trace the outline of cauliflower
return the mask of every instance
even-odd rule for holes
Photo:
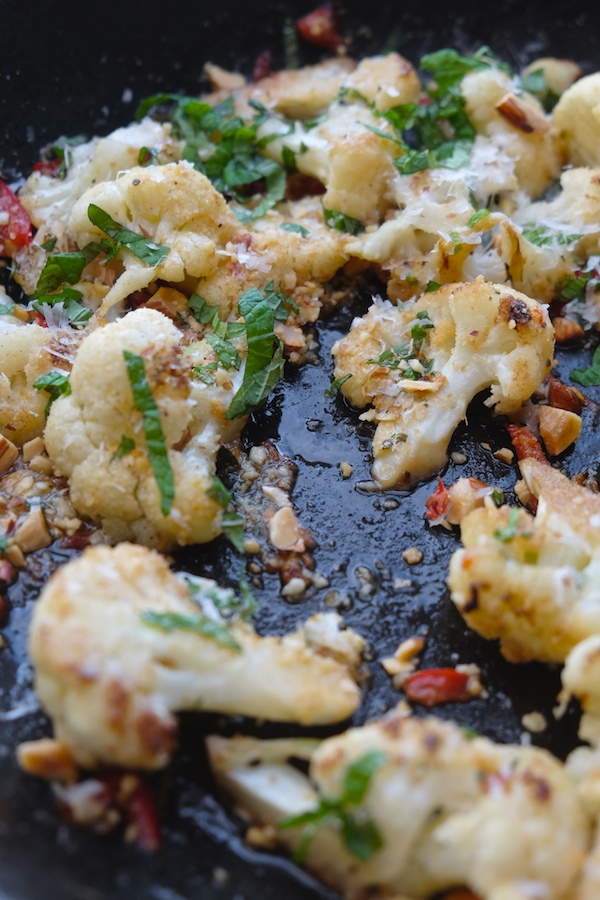
[[[49,399],[48,394],[35,388],[34,384],[39,377],[54,370],[69,373],[74,352],[82,337],[81,333],[75,330],[45,328],[33,323],[23,324],[15,319],[9,322],[5,316],[0,316],[0,433],[18,446],[42,434],[46,420],[46,407]]]
[[[30,654],[35,670],[35,688],[44,708],[53,721],[56,738],[68,747],[79,764],[90,768],[102,764],[155,769],[166,764],[175,745],[176,711],[203,710],[311,725],[326,724],[344,720],[354,712],[359,702],[359,691],[348,666],[329,658],[321,642],[315,651],[302,628],[284,637],[261,637],[243,618],[223,619],[222,610],[235,610],[235,597],[211,581],[173,574],[164,558],[148,548],[122,543],[117,547],[99,546],[87,548],[80,557],[61,567],[51,576],[36,604],[29,637]],[[365,642],[354,634],[353,650],[346,641],[347,655],[355,665]],[[337,632],[342,621],[335,613],[324,616],[334,619]]]
[[[325,740],[316,748],[307,742],[275,741],[211,736],[207,741],[210,758],[217,782],[254,823],[278,830],[280,844],[302,854],[308,869],[348,899],[369,894],[423,899],[460,885],[467,886],[485,900],[525,900],[534,896],[552,900],[568,900],[590,838],[590,822],[576,791],[560,763],[545,751],[537,748],[494,744],[486,738],[468,739],[457,725],[432,718],[403,717],[395,710],[382,719]],[[310,759],[310,780],[287,762],[289,758]]]
[[[162,166],[135,167],[120,173],[114,180],[95,185],[83,193],[74,205],[68,220],[68,234],[80,248],[106,235],[89,220],[88,205],[94,204],[123,226],[169,248],[169,253],[162,262],[154,266],[145,263],[128,250],[122,250],[124,271],[106,295],[98,313],[104,317],[112,306],[158,279],[173,283],[182,282],[187,278],[205,278],[213,274],[221,263],[219,252],[242,228],[223,197],[205,176],[194,169],[191,163],[183,161]]]
[[[70,249],[66,236],[66,227],[69,215],[75,203],[88,188],[106,181],[113,180],[119,172],[137,165],[141,149],[145,147],[170,156],[178,155],[177,145],[171,140],[171,126],[146,118],[142,122],[117,129],[104,138],[95,137],[90,141],[65,148],[66,173],[64,178],[57,178],[36,170],[32,173],[19,193],[19,198],[39,232],[36,238],[38,244],[50,236],[57,238],[59,249],[64,252]]]
[[[530,94],[516,95],[513,80],[499,69],[488,68],[467,74],[461,83],[461,91],[466,101],[466,111],[478,134],[485,135],[500,156],[506,154],[513,160],[519,187],[531,197],[538,197],[559,176],[564,160],[558,132],[538,101]]]
[[[356,90],[379,110],[384,111],[401,103],[414,102],[418,99],[420,88],[419,78],[412,65],[397,53],[393,52],[385,55],[366,58],[359,62],[347,56],[331,58],[317,64],[294,70],[282,70],[252,83],[235,83],[230,79],[239,77],[209,64],[206,68],[215,90],[202,98],[213,106],[232,95],[239,115],[250,118],[253,112],[247,100],[257,101],[277,115],[296,120],[314,119],[324,113],[342,89]]]
[[[192,376],[192,367],[201,361],[203,342],[187,348],[184,356],[180,348],[181,333],[166,316],[154,309],[139,309],[86,335],[75,359],[70,380],[71,393],[56,400],[52,405],[44,434],[46,449],[57,473],[68,477],[71,502],[79,514],[100,523],[110,541],[131,540],[168,550],[176,545],[209,541],[221,532],[222,509],[211,496],[216,455],[221,440],[233,438],[246,419],[225,421],[223,417],[242,378],[242,371],[218,369],[214,384],[207,385]],[[127,350],[144,358],[146,378],[159,412],[164,441],[167,454],[174,481],[174,499],[168,515],[164,513],[162,487],[155,474],[144,428],[144,417],[137,406],[123,353]]]
[[[487,403],[499,413],[515,412],[536,390],[551,367],[553,355],[553,331],[545,307],[512,289],[479,281],[466,284],[448,284],[398,308],[386,302],[376,302],[362,319],[355,320],[348,335],[333,344],[334,379],[344,379],[340,389],[355,407],[374,406],[360,417],[377,423],[373,446],[373,477],[384,487],[407,487],[440,471],[447,460],[447,446],[456,427],[465,416],[467,407],[477,393],[492,386]]]
[[[450,561],[448,580],[452,599],[470,627],[488,639],[499,638],[502,654],[514,663],[536,660],[562,663],[579,642],[600,632],[600,496],[574,483],[551,466],[533,459],[522,459],[520,468],[528,490],[538,501],[535,518],[523,509],[488,505],[467,515],[461,523],[462,549],[456,551]]]
[[[578,79],[563,93],[552,113],[552,120],[566,146],[567,161],[576,166],[600,166],[600,150],[598,144],[598,136],[600,132],[600,71]]]
[[[264,152],[278,161],[282,161],[284,148],[293,152],[298,171],[318,179],[327,189],[322,198],[323,207],[333,213],[343,214],[366,224],[379,221],[387,209],[393,206],[393,184],[397,173],[392,162],[399,152],[396,144],[369,129],[375,128],[394,137],[390,124],[363,102],[351,98],[337,100],[329,107],[326,117],[314,127],[308,128],[298,121],[291,131],[288,123],[269,119],[259,128],[259,136],[281,134],[281,137],[269,140]]]

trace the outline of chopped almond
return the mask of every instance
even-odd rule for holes
[[[585,399],[583,394],[577,389],[569,385],[565,384],[558,379],[553,378],[549,381],[548,388],[548,399],[550,406],[572,412],[578,415],[581,415]]]
[[[555,336],[555,340],[558,345],[562,345],[574,342],[582,339],[585,334],[584,330],[578,323],[571,319],[561,316],[557,316],[552,319],[552,324],[554,328]]]
[[[512,125],[519,130],[525,133],[531,133],[535,131],[544,132],[548,130],[550,126],[548,121],[542,113],[522,100],[513,93],[509,92],[496,104],[496,110]]]
[[[553,456],[557,456],[575,442],[581,433],[582,421],[580,416],[567,410],[548,406],[541,406],[539,412],[539,430],[547,452]]]
[[[28,514],[24,520],[17,528],[14,535],[14,541],[24,553],[26,553],[49,546],[52,542],[52,539],[46,525],[44,514],[41,508],[38,507]]]
[[[69,783],[76,782],[78,773],[76,762],[68,746],[57,740],[50,738],[43,738],[38,740],[21,743],[17,749],[17,759],[22,770],[38,777]]]
[[[0,474],[2,474],[10,468],[19,456],[19,452],[16,446],[12,442],[2,435],[0,435]]]

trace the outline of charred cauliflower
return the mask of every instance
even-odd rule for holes
[[[100,546],[86,549],[82,556],[60,568],[50,579],[36,604],[29,640],[37,693],[54,726],[56,738],[67,746],[80,766],[92,767],[103,763],[125,767],[158,768],[166,764],[175,745],[176,711],[204,710],[312,725],[342,721],[353,713],[359,702],[359,692],[348,667],[325,655],[322,644],[316,652],[302,629],[285,637],[260,637],[243,618],[227,619],[227,612],[235,614],[235,597],[211,581],[174,575],[164,558],[150,549],[124,543],[115,548]],[[357,664],[364,641],[350,631],[346,643],[347,657]]]
[[[570,480],[553,467],[533,459],[523,459],[519,465],[529,492],[539,501],[535,517],[523,509],[489,505],[468,514],[461,523],[462,549],[455,552],[451,559],[448,578],[452,599],[470,627],[487,638],[499,638],[503,654],[512,662],[523,662],[534,659],[562,663],[573,648],[586,638],[600,633],[600,610],[598,582],[600,569],[600,497]]]
[[[419,720],[392,712],[384,718],[325,740],[318,747],[302,741],[261,742],[250,738],[208,738],[209,753],[217,782],[254,824],[276,828],[280,844],[301,855],[308,869],[348,899],[373,893],[408,898],[428,898],[455,886],[467,886],[485,900],[523,900],[534,896],[552,900],[568,900],[590,840],[590,821],[574,787],[561,764],[543,749],[496,744],[484,738],[469,739],[457,725],[432,718]],[[310,759],[310,780],[287,762],[290,757]]]
[[[224,416],[242,373],[223,369],[217,373],[220,381],[207,385],[192,376],[193,346],[184,355],[180,346],[181,333],[166,316],[154,309],[140,309],[93,331],[83,341],[75,359],[70,379],[70,393],[53,402],[44,434],[47,451],[57,473],[68,477],[71,501],[79,514],[100,523],[110,541],[130,540],[167,550],[177,545],[209,541],[221,532],[222,508],[209,494],[214,479],[216,454],[223,436],[237,433],[245,418],[225,422]],[[143,362],[143,366],[136,375],[127,365],[126,354]],[[170,489],[171,508],[164,507]]]
[[[373,443],[373,477],[384,487],[407,487],[441,470],[447,459],[447,446],[456,427],[464,417],[469,403],[477,393],[491,386],[491,393],[487,403],[499,413],[515,412],[531,395],[551,368],[554,347],[553,332],[545,307],[512,289],[478,280],[473,283],[449,284],[399,308],[385,302],[376,302],[362,319],[355,320],[349,334],[334,344],[335,378],[340,379],[342,393],[356,408],[371,404],[373,408],[361,416],[378,424]]]

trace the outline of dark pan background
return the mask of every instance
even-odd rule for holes
[[[552,718],[561,673],[541,665],[509,666],[494,646],[467,631],[449,599],[445,583],[448,559],[458,544],[456,534],[426,525],[424,502],[435,487],[435,479],[410,493],[371,494],[357,489],[357,483],[369,479],[370,432],[340,397],[330,401],[323,396],[332,378],[331,345],[369,301],[364,297],[319,328],[321,363],[290,372],[266,410],[254,417],[247,430],[247,445],[269,438],[299,466],[293,498],[301,520],[316,536],[316,568],[330,578],[330,588],[315,591],[295,607],[281,600],[277,576],[267,576],[255,595],[261,606],[257,621],[259,631],[281,633],[324,606],[324,597],[332,588],[349,597],[346,622],[371,639],[373,674],[354,724],[381,713],[399,700],[377,659],[393,653],[401,639],[428,629],[423,666],[477,662],[490,698],[438,708],[437,714],[456,719],[499,741],[519,741],[523,713],[541,709],[552,724],[533,741],[563,757],[576,743],[578,711],[573,705],[559,723]],[[26,654],[27,629],[32,604],[51,568],[68,557],[67,551],[54,547],[34,555],[30,569],[10,590],[5,649],[0,652],[0,740],[0,895],[13,900],[281,900],[316,900],[334,896],[279,857],[245,848],[241,824],[212,790],[203,755],[203,734],[215,728],[232,734],[238,729],[268,737],[296,730],[200,716],[182,718],[181,747],[172,767],[154,780],[165,823],[164,848],[152,856],[122,842],[119,835],[104,838],[68,828],[58,817],[49,786],[19,772],[13,754],[18,742],[50,733],[46,718],[34,706]],[[249,2],[101,4],[0,1],[0,173],[16,184],[38,158],[41,147],[61,135],[103,134],[132,120],[137,101],[158,90],[191,93],[204,89],[203,64],[207,60],[251,74],[256,55],[269,48],[276,68],[284,65],[284,23],[314,8],[308,2]],[[380,3],[371,17],[357,0],[349,0],[338,7],[343,31],[351,40],[350,53],[361,55],[395,47],[416,63],[423,53],[451,45],[466,52],[485,44],[516,67],[547,53],[578,59],[587,73],[599,67],[600,6],[579,2],[568,6],[556,0],[485,3]],[[469,427],[460,427],[450,448],[467,454],[465,466],[450,465],[444,477],[448,485],[461,475],[474,475],[503,487],[510,501],[517,469],[498,462],[481,442],[495,449],[508,443],[502,423],[489,420],[478,399],[469,412]],[[181,551],[177,565],[237,586],[242,561],[223,540],[208,547]],[[598,470],[600,451],[597,424],[598,388],[591,388],[584,416],[584,437],[557,462],[567,474]],[[557,371],[567,382],[570,369],[590,363],[591,347],[559,353]],[[357,570],[364,565],[373,573],[374,594],[363,597]],[[402,550],[415,544],[424,552],[422,564],[411,568],[403,561]],[[344,481],[337,466],[342,459],[354,464],[353,477]],[[303,44],[301,63],[316,62],[321,53]],[[19,704],[33,711],[14,720],[5,714]],[[225,884],[213,879],[216,866],[228,871]],[[396,578],[411,580],[403,591],[393,588]],[[385,509],[384,500],[397,499],[397,509]]]

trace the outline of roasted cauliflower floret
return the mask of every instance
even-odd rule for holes
[[[85,768],[105,764],[127,767],[157,768],[166,764],[175,745],[176,711],[204,710],[312,725],[342,721],[353,713],[359,701],[359,690],[347,667],[326,655],[322,646],[316,652],[302,629],[284,637],[260,637],[250,624],[237,617],[230,621],[218,613],[229,605],[235,611],[234,595],[208,580],[174,575],[163,557],[150,549],[125,543],[116,547],[98,546],[85,550],[82,556],[54,572],[36,604],[29,641],[37,694],[54,724],[55,738],[68,746],[77,762]],[[355,635],[353,660],[364,643]]]
[[[567,158],[569,162],[577,166],[600,166],[600,151],[598,141],[600,130],[600,73],[596,72],[579,79],[563,93],[552,113],[552,119],[566,146]]]
[[[53,177],[40,171],[33,172],[19,193],[19,198],[39,232],[37,237],[40,242],[51,236],[58,238],[58,249],[65,251],[71,248],[64,242],[67,220],[75,203],[87,189],[102,182],[114,179],[120,171],[137,166],[141,149],[145,147],[173,156],[178,155],[177,146],[171,137],[171,124],[161,124],[146,117],[141,123],[117,129],[103,138],[95,137],[88,142],[68,147],[65,152],[66,172],[64,178]]]
[[[254,823],[277,828],[281,844],[297,853],[301,846],[307,868],[348,899],[376,889],[384,895],[426,899],[452,887],[467,886],[485,900],[526,900],[535,884],[536,895],[552,900],[568,900],[589,842],[591,825],[574,787],[558,761],[541,749],[495,744],[484,738],[468,739],[456,725],[431,718],[419,720],[390,713],[385,718],[323,741],[316,750],[301,741],[262,742],[248,738],[209,737],[209,753],[217,781]],[[289,757],[310,758],[310,780],[286,762]],[[310,816],[322,800],[328,804],[322,817]]]
[[[39,377],[55,370],[65,374],[69,372],[75,350],[81,339],[81,333],[75,330],[45,328],[33,323],[25,324],[9,324],[4,317],[0,317],[0,433],[13,442],[20,445],[42,434],[46,420],[46,409],[49,398],[48,394],[35,388],[34,384]]]
[[[530,94],[515,94],[515,85],[509,76],[494,67],[468,74],[461,83],[461,90],[466,102],[466,111],[478,134],[484,135],[489,138],[497,153],[506,154],[513,160],[519,185],[531,197],[537,197],[559,176],[563,163],[563,154],[558,132],[538,101]]]
[[[465,416],[468,405],[478,392],[492,386],[487,403],[499,413],[515,412],[533,393],[550,370],[553,356],[553,331],[545,308],[524,295],[503,286],[478,281],[471,283],[449,284],[399,308],[385,302],[375,303],[364,317],[355,321],[348,335],[334,344],[335,379],[344,379],[340,389],[355,407],[373,406],[361,417],[377,423],[373,446],[373,477],[384,487],[407,487],[441,470],[447,459],[447,446],[457,425]]]
[[[209,541],[221,532],[222,509],[208,493],[213,483],[216,455],[222,435],[232,436],[243,425],[244,418],[225,423],[223,417],[242,374],[227,371],[224,383],[207,385],[192,377],[192,360],[182,354],[180,346],[181,333],[166,316],[155,310],[142,308],[96,330],[84,338],[75,360],[70,379],[71,393],[53,402],[44,435],[47,450],[57,473],[68,477],[71,501],[79,514],[100,523],[111,542],[128,539],[167,550],[177,545]],[[123,352],[139,355],[144,361],[146,379],[158,411],[165,445],[158,452],[166,451],[174,482],[174,499],[168,515],[163,511],[163,490],[155,473],[143,415],[137,405]],[[123,453],[123,441],[129,451]]]
[[[519,465],[527,488],[538,501],[535,518],[523,509],[491,506],[471,512],[461,523],[461,539],[464,546],[451,557],[448,580],[452,598],[468,625],[486,638],[499,638],[503,656],[516,663],[534,659],[562,663],[579,642],[600,632],[600,496],[574,483],[551,466],[532,459],[523,459]]]
[[[99,241],[107,235],[91,222],[88,213],[89,204],[96,205],[122,226],[168,248],[169,252],[161,263],[153,266],[145,262],[126,249],[122,250],[124,270],[105,297],[98,313],[103,316],[117,303],[136,291],[142,290],[158,279],[174,283],[183,282],[187,278],[205,278],[215,273],[221,262],[218,251],[223,251],[228,241],[243,230],[224,198],[204,175],[194,169],[191,163],[183,161],[162,166],[134,167],[118,174],[115,179],[93,186],[83,193],[74,205],[68,220],[68,233],[77,246],[83,247],[92,241]]]
[[[282,134],[280,138],[270,139],[264,153],[281,162],[284,148],[294,153],[295,163],[299,171],[315,178],[325,186],[326,191],[322,198],[324,208],[334,213],[341,213],[366,224],[380,220],[387,209],[393,206],[393,184],[397,174],[393,162],[398,153],[396,144],[369,129],[374,128],[393,136],[393,131],[388,122],[373,111],[363,102],[349,96],[348,100],[341,99],[331,104],[324,120],[314,127],[306,129],[301,122],[296,122],[292,131],[287,123],[269,119],[261,127],[259,135]]]

